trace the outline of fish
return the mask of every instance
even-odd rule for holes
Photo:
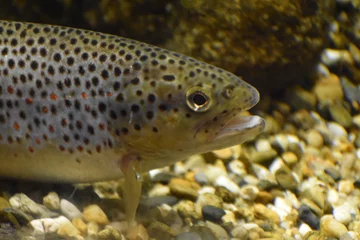
[[[124,199],[130,207],[127,213],[128,219],[134,219],[141,188],[140,174],[149,170],[166,166],[185,159],[190,156],[236,145],[256,136],[264,130],[265,121],[259,116],[243,116],[243,112],[252,108],[259,100],[259,93],[255,88],[234,74],[184,55],[131,39],[92,31],[61,26],[22,22],[0,21],[0,177],[49,182],[76,183],[84,183],[125,178],[125,188]]]

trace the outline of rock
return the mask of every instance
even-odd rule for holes
[[[11,207],[10,204],[5,198],[1,197],[0,198],[0,211],[1,211],[7,208]]]
[[[219,225],[211,222],[210,221],[206,221],[206,225],[214,234],[218,240],[229,240],[230,238],[225,229]]]
[[[321,227],[321,232],[327,237],[339,238],[339,237],[347,232],[347,230],[346,226],[339,222],[334,219],[333,218],[331,215],[326,215],[321,218],[321,223],[320,221]]]
[[[23,193],[19,193],[12,196],[9,200],[10,205],[14,208],[34,216],[42,218],[54,217],[58,216],[58,214],[54,212],[49,211],[47,208],[41,205],[36,203],[24,194]]]
[[[248,239],[249,235],[249,231],[244,227],[242,225],[238,225],[238,226],[233,229],[232,229],[231,233],[232,237],[239,239]]]
[[[246,171],[244,163],[238,160],[235,160],[231,161],[228,165],[228,167],[230,171],[231,172],[239,176],[242,176],[246,174]]]
[[[166,205],[172,206],[176,204],[178,200],[176,197],[172,196],[159,196],[157,197],[153,197],[145,198],[141,199],[139,205],[138,210],[143,209],[145,210],[150,209],[163,204],[168,204]]]
[[[212,183],[216,181],[216,179],[222,176],[227,176],[227,172],[225,168],[224,167],[220,167],[215,165],[207,165],[204,172],[208,180],[208,182]]]
[[[334,167],[328,167],[324,169],[324,172],[330,176],[331,176],[332,179],[336,181],[339,181],[341,178],[341,174],[339,170]]]
[[[282,154],[282,158],[287,165],[291,167],[291,166],[295,165],[298,161],[298,159],[297,155],[292,152],[287,151],[289,152],[285,152]]]
[[[312,93],[298,86],[287,91],[287,98],[290,104],[297,110],[302,109],[310,110],[315,109],[316,103],[316,96]]]
[[[352,181],[348,180],[341,180],[340,182],[339,180],[338,191],[342,193],[349,194],[354,190],[354,185]]]
[[[220,186],[224,187],[230,191],[230,192],[235,193],[240,193],[240,187],[229,178],[226,176],[221,176],[217,178],[214,184],[216,186]]]
[[[340,80],[338,76],[334,74],[332,74],[328,76],[317,81],[315,85],[313,90],[317,98],[320,102],[324,104],[328,104],[329,102],[342,101],[344,96]]]
[[[149,236],[146,229],[145,229],[143,225],[139,224],[138,224],[134,227],[130,227],[127,234],[127,239],[132,240],[148,240],[149,238]]]
[[[256,151],[261,152],[273,150],[272,149],[271,145],[268,139],[257,139],[255,143],[255,147]]]
[[[290,116],[291,122],[293,122],[298,128],[306,130],[313,128],[316,124],[316,120],[312,117],[309,111],[305,109],[299,109],[299,110],[292,114],[292,116]]]
[[[343,105],[339,104],[333,104],[329,105],[329,112],[333,120],[338,123],[345,128],[348,128],[352,126],[353,122],[352,116],[351,115],[349,111]]]
[[[87,235],[90,237],[96,237],[99,231],[99,225],[95,222],[89,222],[87,225]]]
[[[180,233],[180,234],[176,236],[175,240],[202,240],[202,239],[199,234],[198,234],[195,232],[184,232]]]
[[[75,219],[71,219],[73,220],[71,221],[74,226],[80,231],[82,235],[86,235],[87,233],[87,226],[84,221],[80,218],[73,218]]]
[[[164,184],[168,184],[171,180],[172,179],[177,177],[178,176],[172,173],[166,172],[161,172],[157,174],[150,179],[154,182],[159,182]]]
[[[237,150],[234,148],[240,149],[239,145],[234,147],[231,147],[223,149],[213,151],[212,153],[214,154],[216,158],[219,158],[223,160],[229,160],[233,158],[234,154],[239,155],[239,150]],[[238,153],[234,153],[234,151],[238,151]]]
[[[33,229],[33,234],[38,236],[41,235],[45,235],[45,232],[44,227],[41,221],[42,220],[37,219],[36,220],[32,220],[30,223],[30,225]]]
[[[324,142],[324,140],[322,136],[317,130],[313,129],[311,130],[309,130],[306,134],[306,141],[308,144],[309,145],[315,148],[319,149],[323,146]]]
[[[302,204],[299,209],[298,211],[299,215],[299,219],[309,225],[312,229],[317,230],[320,228],[320,220],[311,210],[307,205]]]
[[[235,201],[236,195],[224,187],[219,186],[221,187],[216,187],[216,191],[215,194],[221,198],[224,202],[231,203]]]
[[[353,121],[354,125],[356,125],[359,129],[360,127],[360,114],[356,114],[358,115],[353,116]]]
[[[285,189],[292,191],[295,191],[297,188],[298,183],[297,182],[293,174],[290,170],[283,168],[281,168],[275,172],[275,176],[277,181],[279,185]]]
[[[181,217],[186,218],[200,219],[200,215],[195,209],[195,203],[189,200],[181,200],[179,203],[174,206],[174,209],[178,212]]]
[[[57,193],[55,192],[50,192],[45,196],[43,198],[43,203],[48,209],[53,210],[59,210],[60,208],[60,199]]]
[[[195,181],[200,184],[203,185],[209,184],[208,183],[208,179],[205,173],[201,172],[197,173],[195,175]]]
[[[347,133],[344,127],[343,128],[340,124],[333,122],[328,122],[327,125],[330,132],[336,137],[347,137]]]
[[[345,225],[347,225],[352,220],[351,211],[351,207],[348,203],[344,203],[344,204],[334,208],[333,213],[333,215],[334,219]]]
[[[124,239],[120,232],[115,229],[111,227],[106,227],[106,228],[99,232],[98,235],[98,239],[101,240],[122,240]]]
[[[278,224],[280,223],[280,219],[278,214],[274,211],[268,208],[262,204],[255,204],[254,207],[254,211],[255,217],[261,219],[270,221],[273,223]]]
[[[67,218],[71,220],[75,218],[81,218],[82,216],[82,214],[78,208],[73,204],[65,199],[61,199],[60,204],[60,209],[63,215],[67,217]]]
[[[198,190],[201,188],[199,184],[195,182],[191,182],[180,178],[174,178],[170,181],[169,185],[172,196],[173,195],[180,198],[184,198],[192,200],[196,200],[198,196]]]
[[[221,222],[221,217],[225,215],[225,211],[223,209],[212,206],[206,205],[202,207],[202,215],[204,220],[207,220],[215,222]]]
[[[148,195],[150,197],[154,197],[165,196],[170,194],[170,188],[168,186],[161,184],[157,183],[149,190]]]
[[[147,229],[147,232],[149,236],[153,238],[158,239],[170,240],[174,238],[177,234],[174,230],[165,224],[160,222],[155,221],[151,222]]]
[[[57,233],[58,235],[66,237],[75,237],[79,235],[80,235],[80,231],[70,222],[66,222],[66,223],[60,225],[58,230]]]
[[[277,152],[274,150],[272,149],[268,151],[258,152],[252,152],[250,158],[251,159],[253,163],[262,164],[266,164],[273,160],[277,155]]]
[[[213,232],[208,227],[202,226],[194,226],[190,228],[190,231],[193,232],[197,233],[201,238],[201,239],[212,240],[217,240],[217,239]]]
[[[240,192],[240,196],[244,199],[251,201],[252,201],[256,198],[259,191],[259,189],[255,186],[245,186],[241,188]]]
[[[95,222],[101,225],[104,225],[109,223],[109,221],[106,215],[103,211],[98,205],[93,204],[84,208],[83,215],[84,219],[88,222]]]
[[[321,59],[324,64],[329,67],[330,67],[337,64],[347,64],[351,65],[353,64],[353,60],[351,55],[349,51],[345,50],[332,49],[328,48],[326,49],[325,49],[321,56]]]
[[[303,191],[302,197],[305,198],[307,198],[314,202],[315,204],[323,210],[325,207],[327,193],[326,191],[326,187],[321,186],[319,185],[315,185],[315,186],[307,188],[307,189]]]

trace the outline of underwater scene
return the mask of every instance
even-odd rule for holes
[[[213,240],[293,240],[360,239],[360,0],[41,0],[0,0],[0,240]]]

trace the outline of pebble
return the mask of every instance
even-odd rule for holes
[[[306,141],[308,144],[308,145],[313,147],[319,149],[323,146],[324,142],[324,140],[321,134],[317,130],[313,129],[311,130],[309,130],[306,135]]]
[[[234,202],[236,198],[236,194],[235,194],[231,192],[227,189],[224,187],[216,187],[216,191],[215,194],[221,198],[224,202],[230,203]]]
[[[229,240],[230,238],[228,234],[224,228],[219,225],[209,221],[206,221],[206,225],[214,234],[216,238],[216,239],[221,240]]]
[[[331,104],[329,107],[329,112],[333,120],[345,128],[348,128],[352,126],[353,122],[353,120],[351,115],[349,111],[343,105],[339,104]]]
[[[197,173],[195,175],[195,181],[200,184],[203,185],[209,184],[208,183],[208,179],[205,173],[201,172]]]
[[[325,206],[327,193],[325,187],[324,187],[320,185],[315,185],[315,186],[307,188],[307,189],[303,191],[302,197],[305,198],[307,198],[312,201],[319,207],[323,210]]]
[[[80,231],[82,235],[85,235],[87,232],[87,226],[85,222],[80,218],[73,218],[75,219],[71,219],[73,220],[71,221],[74,226]]]
[[[259,189],[255,186],[244,186],[246,187],[242,187],[240,191],[240,196],[244,199],[251,201],[255,200],[257,196],[258,192],[259,194]]]
[[[193,200],[196,200],[198,196],[198,190],[202,187],[198,184],[199,183],[193,182],[179,178],[172,178],[169,184],[171,194],[177,197],[182,198]]]
[[[313,230],[318,230],[320,227],[320,220],[311,210],[307,205],[303,204],[302,204],[299,209],[298,211],[299,215],[299,219],[310,226]]]
[[[225,176],[221,176],[217,178],[214,184],[216,186],[220,186],[224,187],[230,191],[231,192],[236,193],[240,193],[240,187],[229,178],[230,177]]]
[[[328,76],[317,81],[315,85],[313,90],[317,98],[320,102],[324,104],[328,104],[329,102],[342,101],[344,96],[341,83],[339,77],[336,75],[332,74]]]
[[[359,129],[360,127],[360,114],[358,114],[353,117],[353,121],[354,125],[356,125]]]
[[[80,232],[70,221],[59,226],[59,228],[57,232],[58,235],[66,237],[74,237],[80,235]]]
[[[153,208],[157,206],[159,206],[163,204],[168,204],[166,205],[172,206],[176,204],[178,200],[176,197],[172,196],[157,196],[153,197],[150,197],[141,199],[138,208],[147,209]]]
[[[305,223],[301,223],[299,227],[299,233],[303,236],[305,236],[307,233],[312,231],[311,227]]]
[[[156,221],[152,221],[148,227],[147,228],[147,232],[149,236],[149,237],[157,239],[171,240],[172,239],[177,235],[176,231],[165,224],[161,222]]]
[[[195,209],[195,203],[189,200],[183,200],[174,206],[174,209],[178,212],[181,217],[186,218],[200,219],[200,215]]]
[[[12,196],[9,200],[10,206],[14,208],[34,216],[42,218],[53,217],[58,216],[58,214],[49,210],[44,206],[36,203],[26,195],[22,193],[20,193]]]
[[[339,124],[335,122],[328,122],[327,125],[330,132],[336,137],[347,137],[347,133],[344,127]]]
[[[213,207],[215,206],[206,205],[202,207],[202,215],[204,220],[207,220],[215,222],[221,222],[221,218],[225,215],[225,211],[221,208]]]
[[[45,206],[51,210],[59,210],[60,208],[60,199],[57,193],[55,192],[49,192],[45,197],[44,195],[43,202],[44,206]]]
[[[232,237],[239,239],[248,239],[249,235],[249,231],[244,227],[242,225],[238,225],[238,226],[231,230],[231,233]]]
[[[5,209],[10,207],[10,203],[5,199],[6,198],[0,197],[0,211],[1,211]]]
[[[193,232],[195,232],[202,238],[200,239],[213,240],[217,240],[217,239],[213,232],[208,227],[204,226],[194,226],[189,229]]]
[[[348,180],[341,180],[340,182],[339,180],[338,191],[342,193],[349,194],[354,190],[354,185],[352,181]]]
[[[214,157],[219,158],[223,160],[228,160],[236,158],[240,155],[241,150],[241,146],[240,145],[236,145],[236,146],[231,147],[214,151],[212,153],[216,156]]]
[[[256,151],[261,152],[268,151],[272,150],[271,144],[270,144],[269,140],[265,139],[260,139],[255,142],[255,147]]]
[[[331,215],[324,215],[321,219],[321,232],[327,237],[340,238],[340,236],[345,234],[347,231],[347,229],[345,225],[334,219],[333,218]]]
[[[202,239],[199,234],[198,234],[195,232],[183,232],[181,233],[175,237],[175,240],[202,240]]]
[[[341,174],[339,170],[333,167],[328,167],[324,169],[324,172],[330,176],[331,176],[332,179],[336,181],[339,181],[341,178]]]
[[[107,227],[98,233],[98,239],[101,240],[122,240],[124,239],[124,235],[123,237],[120,232],[113,228],[108,226],[109,227]]]
[[[139,224],[138,224],[134,227],[129,228],[127,235],[127,239],[130,240],[148,240],[149,238],[148,232],[147,231],[143,225]]]
[[[254,213],[256,217],[262,219],[270,221],[273,223],[278,224],[280,223],[280,218],[278,214],[274,211],[268,208],[262,204],[255,204],[254,207]]]
[[[152,177],[151,180],[154,182],[159,182],[164,184],[168,184],[171,180],[172,179],[176,177],[177,177],[177,175],[172,173],[166,172],[159,172],[159,173]]]
[[[282,154],[282,158],[286,164],[290,167],[295,165],[298,161],[298,158],[296,154],[292,152],[285,152]]]
[[[277,152],[275,150],[271,149],[271,150],[260,152],[252,152],[250,158],[251,159],[253,163],[264,164],[269,163],[269,161],[271,161],[277,156]]]
[[[99,231],[99,225],[95,222],[89,222],[87,225],[87,235],[91,237],[96,237]]]
[[[334,208],[333,213],[333,215],[334,219],[345,225],[347,225],[352,220],[351,211],[351,207],[348,203],[344,203],[344,204]]]
[[[315,109],[316,103],[316,96],[312,93],[304,89],[299,86],[297,86],[292,89],[288,91],[287,92],[287,97],[289,101],[290,105],[296,109],[305,109],[310,110]]]
[[[61,211],[64,216],[71,220],[75,218],[81,218],[82,216],[82,214],[80,210],[73,204],[67,200],[65,199],[61,199],[60,204],[60,209]]]
[[[238,160],[234,160],[230,162],[229,161],[228,167],[230,171],[231,172],[237,175],[238,176],[243,176],[247,173],[246,172],[245,166],[243,162]]]
[[[298,183],[295,178],[292,172],[289,170],[285,168],[280,168],[280,169],[276,171],[275,176],[277,181],[279,185],[285,189],[292,191],[294,191],[297,189]]]
[[[165,196],[170,194],[170,188],[166,185],[160,184],[158,183],[154,185],[152,189],[149,190],[148,195],[150,197],[152,197]]]
[[[213,206],[218,208],[222,208],[223,206],[223,202],[222,198],[214,194],[209,193],[205,193],[201,195],[200,195],[197,200],[195,205],[196,209],[196,212],[201,216],[202,208],[207,205],[209,206]]]
[[[328,48],[324,50],[321,56],[321,60],[326,66],[330,67],[336,64],[341,63],[345,63],[351,65],[353,64],[353,59],[349,51],[348,50],[344,50],[332,49]]]
[[[227,172],[225,168],[224,167],[220,167],[213,165],[207,165],[204,172],[208,180],[208,182],[212,183],[216,181],[216,179],[222,176],[227,176]]]
[[[109,223],[109,221],[106,215],[103,211],[98,205],[93,204],[84,208],[83,215],[84,219],[88,222],[94,222],[101,225],[104,225]]]

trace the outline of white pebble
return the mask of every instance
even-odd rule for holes
[[[246,186],[245,186],[241,188],[240,192],[240,196],[244,199],[251,201],[252,201],[256,198],[259,191],[257,187],[253,186],[248,186],[250,185]]]
[[[246,174],[246,170],[243,162],[238,160],[234,160],[232,161],[228,164],[228,166],[229,170],[233,173],[239,176],[242,176]]]
[[[273,183],[277,183],[275,176],[271,173],[270,172],[267,168],[259,164],[253,164],[253,168],[257,178],[260,180],[265,180]]]
[[[261,152],[270,151],[272,149],[271,146],[270,142],[268,140],[264,139],[260,139],[255,142],[255,147],[256,151]]]
[[[330,75],[330,69],[329,71],[328,67],[321,63],[320,62],[317,66],[317,72],[320,78],[321,77],[325,77]]]
[[[360,114],[356,115],[353,117],[353,122],[359,129],[360,127]]]
[[[217,178],[215,182],[215,186],[222,186],[229,190],[230,191],[234,193],[239,193],[240,191],[240,187],[230,179],[226,176],[221,176]]]
[[[61,199],[60,204],[60,209],[63,215],[69,219],[71,220],[75,218],[81,218],[82,216],[82,214],[78,208],[73,204],[65,199]]]
[[[338,188],[339,192],[347,194],[349,194],[354,190],[354,186],[352,181],[348,180],[341,180],[339,183]]]
[[[335,204],[339,201],[339,195],[337,191],[335,189],[331,188],[329,190],[328,188],[327,195],[327,200],[329,203],[334,205]]]
[[[312,230],[309,225],[308,225],[304,223],[302,223],[299,228],[299,231],[302,236],[305,236],[307,232],[308,233],[309,231],[313,231]]]
[[[336,220],[346,225],[352,220],[352,217],[350,212],[352,207],[349,204],[345,203],[344,204],[333,209],[333,215],[335,219]]]
[[[326,48],[321,55],[321,61],[327,66],[331,66],[340,62],[352,64],[353,62],[352,56],[351,55],[349,51],[345,50],[341,50]]]
[[[206,170],[205,168],[204,172],[209,182],[213,182],[218,178],[221,176],[227,176],[227,174],[226,170],[216,166],[211,165],[207,165]]]
[[[269,171],[273,174],[274,174],[281,168],[285,166],[284,162],[283,161],[280,157],[276,157],[278,158],[274,158],[276,159],[274,160],[273,161],[269,166]]]
[[[335,122],[329,122],[327,125],[327,126],[329,130],[335,137],[339,137],[344,136],[342,137],[347,137],[347,132],[344,127],[339,124]]]
[[[30,222],[30,226],[32,227],[34,231],[34,235],[43,235],[45,232],[43,225],[40,219],[35,219]]]

